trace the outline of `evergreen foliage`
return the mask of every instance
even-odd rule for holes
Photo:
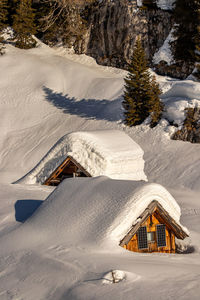
[[[199,121],[199,119],[194,116],[199,112],[199,109],[196,107],[192,108],[187,108],[185,109],[186,115],[186,117],[184,121],[184,127],[186,127],[188,131],[192,131],[196,128]]]
[[[86,31],[87,27],[87,23],[85,15],[87,14],[87,5],[91,5],[96,1],[92,0],[67,0],[63,1],[57,0],[49,0],[51,1],[44,0],[40,0],[40,7],[38,11],[38,18],[40,21],[39,28],[40,26],[40,32],[43,38],[43,41],[51,45],[61,42],[69,47],[75,42],[73,41],[79,41]]]
[[[123,104],[124,110],[125,119],[124,121],[126,125],[131,126],[140,125],[151,113],[151,126],[154,127],[160,119],[162,112],[163,107],[160,101],[159,96],[161,92],[155,80],[155,78],[151,78],[150,72],[148,70],[147,61],[144,50],[141,43],[141,39],[137,39],[131,63],[129,66],[129,72],[125,80],[125,87]]]
[[[0,33],[6,26],[7,28],[8,22],[7,24],[8,10],[8,0],[0,0]]]
[[[20,0],[19,4],[16,10],[16,14],[14,16],[13,21],[14,37],[16,40],[16,47],[24,49],[28,49],[32,48],[36,46],[36,42],[32,37],[36,32],[36,27],[34,22],[35,16],[34,9],[33,11],[32,5],[32,1],[30,0]]]
[[[175,25],[174,35],[176,39],[175,43],[175,51],[174,56],[176,60],[181,60],[189,62],[195,62],[195,53],[196,45],[199,33],[198,34],[199,18],[200,0],[177,0],[174,11],[174,15],[176,26]]]
[[[162,115],[163,109],[164,111],[164,106],[162,102],[160,101],[160,97],[159,97],[162,93],[159,87],[159,85],[156,81],[155,75],[154,77],[153,75],[151,82],[151,89],[152,95],[149,102],[149,111],[151,116],[151,120],[150,125],[152,128],[156,126],[160,120]]]
[[[198,33],[195,40],[196,45],[196,49],[195,53],[196,57],[196,70],[195,74],[194,74],[196,78],[197,78],[199,82],[200,80],[200,2],[199,0],[198,16],[198,23],[199,25],[197,27],[197,31]]]
[[[6,0],[0,0],[0,55],[3,55],[5,53],[5,49],[4,42],[5,42],[2,35],[2,31],[8,26],[7,20],[8,12],[8,1]]]

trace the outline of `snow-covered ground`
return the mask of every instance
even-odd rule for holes
[[[200,145],[170,140],[169,133],[174,129],[163,119],[160,125],[151,130],[146,124],[130,128],[123,126],[121,105],[125,71],[96,65],[92,58],[70,54],[60,49],[51,49],[41,44],[39,48],[26,51],[7,46],[7,55],[0,57],[1,64],[0,81],[0,124],[1,128],[0,145],[0,177],[1,181],[0,196],[0,299],[40,300],[83,299],[147,299],[199,299],[200,289],[200,171]],[[119,247],[117,251],[104,248],[99,243],[95,248],[90,239],[78,242],[76,237],[68,239],[70,228],[66,228],[66,237],[65,230],[64,213],[58,214],[59,210],[51,210],[57,201],[51,198],[51,207],[40,205],[55,188],[39,185],[11,184],[35,167],[57,141],[65,135],[73,131],[103,130],[101,129],[117,129],[125,132],[144,149],[145,172],[150,182],[160,183],[165,186],[177,201],[183,212],[180,222],[190,230],[190,236],[186,242],[194,248],[194,252],[187,254],[141,254],[129,252]],[[156,76],[163,91],[162,97],[167,106],[165,117],[180,124],[184,117],[184,107],[200,102],[200,84],[189,80],[181,81],[166,77]],[[112,269],[122,280],[112,285]],[[70,190],[66,190],[66,202],[71,200]],[[73,223],[82,234],[77,220]],[[98,200],[100,190],[94,196]],[[34,211],[33,217],[29,218]],[[84,193],[88,192],[86,187]]]

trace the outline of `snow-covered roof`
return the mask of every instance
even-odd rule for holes
[[[33,184],[36,183],[44,183],[45,181],[60,164],[69,156],[75,159],[92,177],[104,175],[114,179],[143,180],[147,180],[146,176],[144,173],[144,164],[143,155],[144,153],[140,146],[135,142],[126,134],[122,131],[116,130],[101,130],[97,131],[82,131],[70,133],[61,138],[40,162],[37,166],[21,179],[18,182]]]
[[[127,233],[131,227],[137,220],[151,202],[155,200],[159,202],[162,206],[176,222],[181,226],[179,221],[181,213],[179,205],[167,190],[163,186],[142,181],[136,182],[137,181],[114,180],[104,176],[93,178],[74,178],[63,181],[49,196],[33,216],[26,224],[34,230],[33,233],[38,231],[41,239],[53,237],[61,239],[74,246],[79,245],[91,244],[103,247],[118,247],[120,241]]]

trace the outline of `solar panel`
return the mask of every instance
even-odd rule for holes
[[[157,232],[157,246],[160,247],[165,247],[166,245],[166,238],[165,225],[161,224],[162,225],[158,225],[156,226]]]
[[[140,227],[137,234],[138,234],[138,248],[141,249],[147,249],[148,247],[147,234],[147,230],[146,226],[142,226],[144,227]]]

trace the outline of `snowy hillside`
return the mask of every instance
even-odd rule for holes
[[[122,122],[123,115],[121,105],[125,71],[96,65],[91,58],[69,54],[62,49],[51,49],[41,43],[39,48],[26,51],[8,46],[6,55],[1,57],[0,88],[0,124],[1,128],[0,145],[0,177],[1,181],[0,226],[0,299],[52,300],[71,299],[134,299],[146,299],[147,295],[151,299],[199,299],[200,287],[200,204],[199,200],[200,192],[200,145],[170,140],[170,133],[174,130],[164,118],[154,130],[145,124],[131,128],[125,127]],[[83,207],[76,207],[76,213],[64,212],[65,208],[64,201],[77,201],[76,195],[88,195],[88,189],[74,186],[70,193],[68,188],[64,198],[57,197],[55,191],[43,205],[43,202],[55,188],[40,185],[10,184],[26,174],[36,166],[51,148],[65,135],[74,131],[102,130],[103,129],[117,129],[128,134],[144,150],[145,173],[150,181],[164,185],[177,201],[182,210],[181,223],[189,229],[190,236],[186,242],[186,248],[195,251],[187,255],[143,254],[131,253],[119,247],[116,252],[100,247],[100,243],[93,243],[101,240],[102,235],[92,236],[98,230],[98,225],[88,238],[76,217],[85,213]],[[184,108],[200,101],[200,84],[190,80],[180,81],[165,77],[157,76],[163,92],[162,98],[166,105],[165,117],[170,120],[174,120],[180,125],[184,116]],[[122,271],[124,280],[116,284],[107,284],[111,269]],[[101,206],[101,196],[105,191],[105,185],[102,191],[98,189],[93,199],[100,211],[105,211],[105,207]],[[69,239],[70,223],[77,234],[73,239]],[[92,222],[96,216],[93,209],[86,211]],[[80,242],[81,238],[81,230],[83,230],[84,244]],[[105,226],[103,219],[99,216],[100,225]],[[127,190],[131,190],[131,184],[127,182]],[[69,216],[68,222],[65,222],[65,216]],[[57,237],[52,235],[53,229]],[[115,198],[115,193],[109,195]],[[117,215],[117,205],[114,210]],[[70,207],[74,211],[72,202]],[[126,204],[127,199],[123,198]],[[94,245],[98,245],[98,250]],[[34,213],[33,217],[29,218]]]

